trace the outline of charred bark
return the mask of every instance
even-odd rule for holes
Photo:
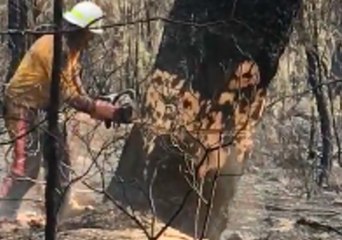
[[[25,0],[8,0],[8,28],[23,31],[28,27],[28,14],[27,16],[28,8]],[[8,46],[11,51],[11,60],[6,78],[6,82],[11,78],[25,53],[26,47],[25,35],[23,33],[19,34],[18,33],[9,34]]]
[[[229,0],[176,0],[168,18],[173,21],[166,24],[154,68],[155,72],[161,72],[166,75],[165,80],[162,74],[154,78],[152,74],[145,87],[148,88],[152,82],[161,85],[166,84],[168,76],[176,76],[172,86],[176,86],[180,81],[183,85],[180,93],[188,87],[199,93],[198,106],[201,101],[210,103],[213,111],[219,111],[224,115],[223,120],[239,118],[233,106],[236,102],[242,109],[250,103],[255,103],[264,97],[268,86],[277,71],[278,61],[288,42],[293,20],[301,4],[301,0],[287,0],[273,1],[263,0],[257,1],[243,0],[239,1]],[[198,201],[194,187],[189,185],[184,176],[185,160],[184,154],[177,152],[177,148],[170,143],[169,136],[158,136],[154,146],[149,146],[148,135],[137,124],[132,131],[124,147],[115,176],[106,191],[116,200],[135,209],[141,209],[152,208],[152,212],[167,222],[179,206],[179,204],[184,204],[184,211],[170,224],[194,236],[196,216],[196,201]],[[226,207],[235,190],[235,183],[239,178],[228,174],[228,170],[235,164],[232,158],[222,167],[227,175],[218,179],[209,222],[209,228],[206,234],[211,239],[217,239],[227,225]],[[227,89],[227,85],[234,81],[236,70],[242,63],[249,60],[254,62],[258,65],[260,72],[260,81],[250,87]],[[147,102],[152,98],[143,92],[142,110],[143,118],[158,122],[170,121],[166,117],[158,120],[158,114]],[[209,200],[213,180],[212,176],[208,176],[204,182],[203,191],[203,196]],[[234,96],[233,103],[218,105],[218,99],[224,92]],[[209,207],[203,201],[199,219],[207,219],[204,215]],[[169,104],[180,101],[177,95],[172,98],[165,99]],[[208,115],[205,109],[202,116],[193,116],[193,121],[202,121],[201,117]],[[190,189],[192,195],[185,204],[183,200]],[[203,229],[204,222],[199,221],[199,231]],[[235,125],[223,124],[234,129]],[[255,115],[255,120],[260,117]]]
[[[25,53],[26,47],[25,35],[22,33],[10,33],[8,39],[8,47],[11,52],[11,59],[8,68],[7,74],[5,78],[5,83],[7,83],[13,75]],[[23,31],[27,28],[28,22],[28,18],[27,14],[28,8],[27,9],[26,1],[22,0],[8,0],[7,4],[8,12],[8,29],[19,30]],[[0,116],[2,116],[4,112],[4,100],[3,98],[4,86],[1,85],[0,104]]]

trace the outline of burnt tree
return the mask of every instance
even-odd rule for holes
[[[316,2],[312,1],[306,7],[312,11],[306,16],[301,14],[301,20],[299,26],[302,34],[308,32],[309,41],[305,41],[304,44],[307,61],[308,75],[308,83],[312,90],[316,103],[316,108],[319,115],[320,129],[322,148],[322,153],[319,158],[318,169],[316,179],[317,183],[321,186],[324,184],[328,184],[329,175],[332,165],[334,133],[333,132],[333,127],[336,123],[332,115],[334,111],[333,103],[330,102],[333,96],[332,88],[328,82],[328,73],[323,59],[320,52],[319,45],[319,23],[318,16],[320,13]],[[336,134],[337,143],[339,143],[338,135]],[[305,29],[307,28],[311,29],[311,31]],[[329,103],[331,104],[329,108]]]
[[[28,14],[27,16],[28,9],[26,1],[22,0],[8,0],[7,7],[8,5],[8,29],[12,30],[21,31],[21,32],[10,33],[9,36],[8,46],[11,51],[11,60],[6,79],[7,82],[11,78],[20,62],[21,58],[25,55],[26,45],[25,36],[23,31],[28,28]]]
[[[264,109],[267,88],[277,70],[279,59],[288,41],[293,21],[301,4],[301,0],[282,0],[278,1],[262,0],[257,1],[243,0],[239,1],[227,0],[176,0],[168,17],[173,20],[165,25],[163,36],[153,71],[142,88],[142,99],[141,114],[143,122],[135,125],[124,147],[116,173],[107,189],[110,197],[134,208],[149,210],[167,222],[171,219],[173,225],[191,234],[204,235],[216,240],[227,225],[227,206],[234,193],[235,183],[242,171],[245,156],[251,149],[252,142],[251,138],[255,123],[260,119]],[[215,181],[215,190],[211,188]],[[208,228],[202,227],[208,222]],[[208,221],[206,215],[211,213]],[[200,183],[204,180],[203,189]]]
[[[10,79],[19,65],[20,61],[25,54],[26,46],[25,36],[23,32],[27,27],[28,18],[27,15],[27,8],[26,1],[20,0],[8,0],[7,3],[8,15],[7,13],[9,34],[8,43],[8,47],[11,53],[11,59],[8,68],[7,74],[5,78],[5,83],[7,83]],[[3,106],[4,108],[3,98],[4,84],[0,90],[1,91],[0,98],[0,102],[1,116],[3,113]]]

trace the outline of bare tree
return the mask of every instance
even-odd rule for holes
[[[324,8],[323,3],[319,1],[309,1],[306,3],[307,13],[302,16],[300,23],[302,31],[302,35],[306,33],[308,37],[303,42],[306,54],[308,73],[308,83],[312,90],[316,103],[317,111],[319,115],[320,131],[322,142],[322,152],[321,156],[318,156],[319,160],[317,172],[317,183],[321,185],[328,180],[329,173],[332,165],[333,147],[334,140],[333,135],[333,120],[330,106],[329,97],[330,86],[328,85],[329,79],[328,68],[322,58],[322,51],[319,50],[320,35],[319,31],[322,24],[318,14],[325,15],[321,12],[328,8]],[[305,26],[311,30],[304,30]]]

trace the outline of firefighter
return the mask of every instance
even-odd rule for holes
[[[9,173],[3,180],[0,186],[0,218],[17,218],[17,211],[21,204],[23,197],[34,184],[38,176],[42,160],[42,152],[46,149],[44,145],[48,133],[46,126],[41,120],[46,113],[49,101],[53,55],[53,35],[47,33],[36,40],[25,55],[5,89],[4,93],[5,107],[4,114],[5,124],[13,144],[13,158]],[[80,60],[80,55],[94,35],[101,34],[103,30],[98,28],[101,24],[104,14],[101,8],[90,1],[84,1],[77,4],[69,11],[63,14],[63,26],[67,31],[63,35],[62,49],[63,62],[61,71],[60,92],[61,105],[65,105],[82,112],[89,114],[93,119],[123,123],[129,123],[132,111],[132,105],[116,106],[108,102],[89,97],[82,86],[80,76],[81,65]],[[61,196],[69,183],[70,161],[67,147],[65,130],[61,124],[58,134],[58,154],[61,158],[62,163],[59,172],[57,193]],[[63,200],[64,205],[69,201]]]

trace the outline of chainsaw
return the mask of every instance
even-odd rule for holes
[[[131,111],[128,111],[128,115],[126,119],[131,119],[133,115],[133,112],[136,106],[135,103],[136,98],[136,94],[135,90],[129,88],[119,92],[115,93],[111,93],[106,95],[102,95],[98,97],[98,99],[109,102],[114,105],[117,105],[124,108],[127,107],[127,109],[131,109]],[[111,127],[112,125],[112,121],[108,120],[104,122],[107,129]],[[128,124],[131,122],[121,122],[120,123]]]

